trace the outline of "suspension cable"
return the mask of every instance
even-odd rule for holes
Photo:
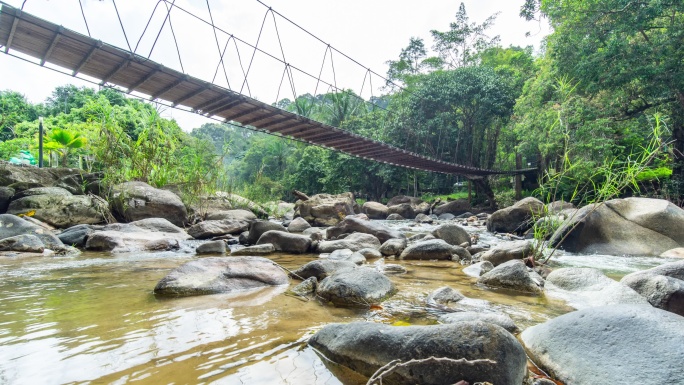
[[[129,51],[129,52],[133,52],[130,45],[128,38],[119,13],[118,9],[116,5],[116,0],[112,0],[117,16],[118,20],[125,38]]]
[[[86,18],[81,0],[79,0],[79,4],[81,12],[86,28],[87,32],[89,37],[92,37],[91,34]],[[23,9],[23,6],[22,7]]]

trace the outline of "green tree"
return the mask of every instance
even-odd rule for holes
[[[81,133],[70,129],[62,129],[56,128],[47,133],[44,147],[49,151],[57,151],[60,155],[60,165],[63,167],[69,167],[69,156],[73,150],[80,149],[86,146],[87,140]]]

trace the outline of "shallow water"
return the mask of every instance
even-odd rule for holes
[[[69,384],[92,383],[192,384],[198,383],[237,384],[359,384],[366,380],[322,360],[305,342],[311,334],[327,323],[366,320],[386,323],[433,324],[441,313],[425,307],[425,297],[434,289],[446,285],[456,288],[468,298],[458,305],[463,309],[506,312],[523,328],[573,310],[562,302],[509,291],[493,290],[477,286],[474,278],[464,275],[456,262],[385,261],[405,265],[408,274],[391,276],[400,292],[375,310],[334,308],[313,300],[307,302],[284,294],[286,287],[266,289],[242,295],[216,295],[169,299],[156,298],[151,292],[155,285],[169,270],[197,257],[187,253],[151,253],[114,255],[98,253],[84,253],[76,257],[0,259],[0,384]],[[610,271],[640,269],[666,262],[658,258],[638,258],[638,262],[619,257],[560,255],[558,259],[562,265],[582,265],[599,260]],[[314,255],[271,255],[270,259],[292,270],[318,256]],[[484,232],[479,241],[493,244],[501,241]],[[430,225],[412,227],[411,233],[430,231]],[[482,233],[482,229],[469,228],[471,232]],[[410,222],[391,225],[406,227]]]

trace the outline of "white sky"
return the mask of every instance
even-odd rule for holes
[[[376,77],[368,78],[364,67],[384,76],[387,69],[386,61],[396,59],[411,37],[423,37],[427,47],[431,46],[430,30],[446,31],[454,19],[461,1],[425,0],[420,7],[416,1],[402,0],[262,0],[275,10],[365,66],[361,68],[335,52],[332,57],[335,67],[334,75],[325,46],[277,15],[275,19],[286,59],[291,65],[316,76],[321,73],[324,80],[341,88],[351,88],[365,97],[370,96],[372,82],[374,96],[381,93],[382,80]],[[189,16],[177,8],[171,12],[172,25],[177,38],[185,73],[211,82],[220,58],[212,29],[202,22]],[[535,22],[526,22],[518,16],[522,0],[499,0],[481,1],[465,0],[465,6],[471,21],[481,22],[490,15],[500,12],[495,25],[490,31],[491,36],[500,35],[502,45],[534,46],[538,47],[548,28]],[[0,54],[0,88],[20,91],[33,103],[45,100],[56,86],[67,84],[94,86],[90,83],[48,70],[7,55]],[[255,44],[268,8],[254,0],[209,0],[216,26],[251,44]],[[135,47],[153,9],[158,4],[156,13],[136,52],[146,57],[166,15],[165,3],[152,0],[117,0],[117,5],[131,45]],[[286,77],[279,94],[278,89],[285,65],[257,52],[248,76],[248,83],[252,96],[269,103],[284,97],[292,98],[292,90]],[[82,0],[87,20],[93,37],[122,48],[128,48],[117,19],[111,0]],[[77,0],[27,0],[23,10],[86,35],[86,30]],[[170,30],[167,23],[150,58],[176,70],[181,70]],[[244,78],[238,62],[236,44],[230,41],[224,59],[227,63],[227,75],[231,89],[240,91]],[[269,12],[258,46],[273,55],[282,58],[272,17]],[[302,73],[295,70],[293,74],[296,94],[327,92],[328,88]],[[183,129],[190,130],[209,120],[195,114],[168,108],[163,115],[176,119]],[[209,21],[206,0],[176,0],[175,4]],[[253,50],[238,42],[239,54],[246,72]],[[224,87],[229,85],[221,68],[215,82]],[[219,32],[217,37],[222,50],[229,36]],[[4,0],[18,9],[24,0]],[[325,54],[326,64],[321,72],[321,64]],[[526,32],[532,32],[532,37],[526,37]]]

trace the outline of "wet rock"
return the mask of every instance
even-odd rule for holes
[[[317,277],[310,277],[300,283],[290,290],[292,293],[299,296],[306,297],[315,294],[318,283]]]
[[[100,197],[89,195],[73,195],[64,189],[56,187],[44,187],[26,190],[16,195],[7,208],[7,213],[17,215],[31,213],[31,216],[54,227],[65,228],[78,224],[95,224],[105,222],[106,216],[109,212],[109,204]]]
[[[454,215],[449,213],[445,213],[438,216],[438,219],[443,221],[450,220],[454,219],[455,217]]]
[[[318,281],[321,281],[335,272],[349,270],[357,268],[357,265],[349,261],[343,261],[324,259],[319,259],[307,263],[293,272],[293,276],[300,279],[306,279],[312,277],[316,277]]]
[[[207,215],[206,220],[224,220],[228,219],[232,220],[253,221],[257,219],[256,215],[252,212],[248,210],[240,209],[231,209],[227,210],[210,211]]]
[[[662,265],[651,269],[632,273],[622,278],[621,283],[633,289],[643,297],[652,305],[658,308],[665,310],[684,316],[684,261]]]
[[[387,220],[403,220],[406,219],[402,216],[398,214],[389,214],[387,218]]]
[[[644,304],[648,302],[631,288],[611,279],[598,270],[591,268],[562,268],[552,271],[547,277],[545,287],[547,296],[557,297],[566,301],[572,306],[578,309],[616,304]]]
[[[223,219],[225,220],[209,220],[198,223],[188,228],[187,233],[197,239],[206,239],[228,234],[238,234],[248,229],[249,227],[249,222],[241,220]]]
[[[349,249],[353,251],[357,251],[366,248],[372,248],[379,249],[380,245],[380,241],[374,236],[370,234],[360,233],[353,233],[343,239],[321,241],[318,245],[318,251],[321,253],[329,253],[338,249]]]
[[[249,233],[246,239],[248,244],[256,244],[260,237],[266,232],[272,230],[287,232],[286,228],[278,223],[264,220],[258,220],[250,223],[249,228]]]
[[[301,254],[309,251],[311,247],[311,238],[304,235],[293,234],[286,231],[270,230],[264,233],[263,233],[257,242],[257,245],[268,243],[273,245],[276,251],[281,251],[290,253]]]
[[[362,268],[364,267],[351,270],[337,270],[331,275],[321,281],[317,289],[317,295],[327,301],[339,306],[354,307],[364,307],[384,301],[396,293],[396,289],[393,283],[384,275],[371,268]]]
[[[294,233],[301,233],[305,231],[306,229],[311,228],[311,226],[307,221],[300,217],[293,219],[290,223],[287,228],[288,231]]]
[[[475,263],[468,266],[463,269],[463,273],[469,276],[474,277],[479,277],[484,274],[492,270],[494,267],[492,263],[488,261],[480,261],[482,262]]]
[[[450,214],[456,216],[460,215],[469,211],[471,208],[470,204],[467,199],[456,199],[458,200],[451,201],[438,206],[434,208],[433,213],[439,216],[446,214]]]
[[[355,215],[354,208],[356,204],[353,194],[350,192],[336,195],[324,194],[317,194],[304,201],[300,200],[295,203],[295,216],[300,216],[315,226],[332,226],[338,223],[348,215]]]
[[[480,259],[483,261],[491,262],[495,267],[503,263],[513,260],[521,260],[534,254],[534,246],[532,242],[528,240],[518,240],[520,241],[506,242],[498,245],[484,252]]]
[[[396,264],[386,264],[382,263],[384,264],[379,264],[375,266],[377,270],[381,273],[388,275],[401,274],[403,274],[407,273],[407,270],[404,266]]]
[[[357,251],[357,252],[362,255],[367,259],[373,259],[382,258],[383,256],[379,250],[374,248],[364,248]]]
[[[161,295],[180,296],[225,293],[268,286],[287,285],[289,280],[285,272],[270,260],[260,257],[243,256],[245,257],[208,257],[186,263],[172,271],[157,284],[154,290],[155,294]]]
[[[503,263],[497,266],[493,269],[478,278],[477,283],[492,287],[501,288],[530,293],[538,294],[542,292],[542,288],[539,282],[532,278],[524,263],[520,260],[514,260]]]
[[[56,236],[66,245],[70,245],[76,247],[85,247],[86,241],[89,235],[93,233],[96,230],[102,230],[103,226],[81,224],[70,227],[64,230]]]
[[[68,175],[79,174],[82,170],[66,168],[42,168],[13,165],[7,162],[2,162],[0,165],[0,185],[14,187],[13,184],[22,185],[29,185],[32,187],[38,187],[55,186],[60,179]],[[16,190],[24,190],[27,188],[16,188]]]
[[[331,260],[348,261],[353,263],[357,265],[361,265],[366,262],[366,258],[361,254],[357,252],[353,252],[348,249],[343,249],[341,250],[336,250],[329,254],[327,258]]]
[[[57,237],[48,231],[41,227],[31,223],[17,216],[9,214],[0,214],[0,240],[20,235],[33,235],[39,238],[46,248],[57,251],[63,250],[65,246]]]
[[[167,222],[144,220],[141,225],[148,228],[136,226],[136,221],[128,224],[112,224],[104,226],[100,230],[96,230],[86,238],[85,249],[95,251],[107,251],[115,253],[125,252],[148,251],[156,251],[177,250],[180,246],[179,242],[185,240],[192,239],[189,235],[183,231],[156,231],[159,229],[170,229],[162,224]]]
[[[260,255],[266,255],[275,252],[276,250],[273,244],[267,243],[262,244],[249,246],[238,249],[231,251],[231,256],[239,256]]]
[[[15,190],[12,188],[4,186],[0,186],[0,214],[6,213],[8,207],[11,200],[15,193]]]
[[[417,214],[414,220],[415,222],[420,223],[433,223],[433,218],[425,214],[420,213],[418,214]]]
[[[386,219],[389,214],[387,206],[381,203],[369,201],[364,203],[362,207],[362,211],[371,219],[377,219],[382,220]]]
[[[684,258],[684,247],[679,247],[681,248],[676,248],[668,250],[664,252],[660,255],[661,257],[672,258]]]
[[[225,254],[226,250],[226,246],[225,242],[221,240],[211,241],[203,243],[196,248],[196,254]]]
[[[499,385],[517,385],[522,383],[526,373],[526,355],[520,343],[508,332],[498,326],[481,322],[466,322],[444,325],[398,327],[369,322],[356,322],[347,324],[328,324],[309,340],[309,344],[331,360],[369,377],[381,367],[396,359],[406,362],[411,360],[435,357],[472,361],[468,363],[462,361],[450,362],[430,361],[398,369],[390,376],[383,378],[384,382],[403,385],[412,384],[432,385],[451,384],[457,381],[464,380],[471,384],[478,382],[488,382]]]
[[[515,232],[522,233],[531,227],[534,222],[533,218],[535,219],[544,215],[544,204],[536,198],[528,197],[517,202],[513,205],[504,209],[499,210],[493,213],[487,220],[487,230],[491,232],[513,233]]]
[[[41,240],[37,236],[29,234],[23,234],[11,237],[0,239],[0,251],[9,251],[26,252],[41,253],[45,250],[45,246]]]
[[[568,251],[575,252],[617,255],[625,254],[640,255],[659,255],[668,250],[684,246],[684,233],[680,229],[684,228],[684,210],[665,200],[645,198],[627,198],[610,200],[598,205],[589,205],[582,208],[555,232],[550,241],[552,246],[559,246]]]
[[[471,242],[471,238],[467,231],[458,225],[456,224],[443,224],[434,229],[431,233],[434,237],[443,240],[452,245],[460,245],[467,242],[469,246]]]
[[[112,187],[112,197],[113,207],[116,213],[127,221],[134,221],[147,218],[163,218],[168,220],[176,226],[183,226],[187,221],[187,211],[185,206],[179,197],[175,194],[169,191],[157,189],[142,182],[126,182]]]
[[[398,231],[389,228],[379,223],[351,217],[348,217],[333,227],[328,228],[326,232],[328,240],[338,237],[343,234],[360,233],[370,234],[379,239],[381,243],[391,239],[405,239],[404,235]]]
[[[146,218],[148,219],[137,220],[139,221],[130,222],[130,225],[150,231],[170,233],[171,234],[178,234],[184,239],[190,239],[190,237],[183,228],[181,228],[168,221],[167,219],[161,218]],[[100,227],[94,226],[92,228],[98,228]]]
[[[481,321],[487,323],[497,325],[503,328],[509,332],[515,334],[520,332],[520,329],[508,315],[500,313],[487,313],[471,311],[464,311],[462,312],[449,313],[439,317],[439,322],[443,324],[453,324],[463,322]]]
[[[684,384],[684,373],[681,369],[684,355],[684,317],[646,305],[614,305],[581,310],[566,314],[527,329],[521,334],[521,338],[533,362],[556,379],[566,384]]]
[[[440,239],[431,240],[423,241],[410,245],[401,253],[400,258],[410,260],[451,260],[456,251],[453,246]]]
[[[403,250],[407,247],[407,239],[390,239],[382,244],[379,250],[382,255],[387,256],[393,256],[401,254]]]
[[[451,306],[465,298],[459,291],[447,286],[443,286],[435,290],[427,296],[426,302],[428,306],[447,307],[451,307]]]

